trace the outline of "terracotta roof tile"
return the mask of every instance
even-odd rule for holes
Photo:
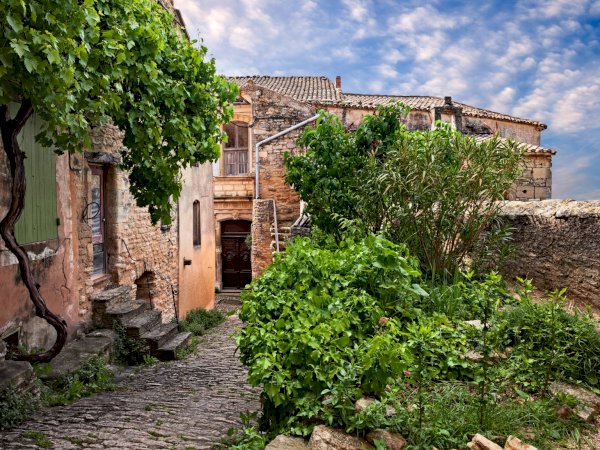
[[[547,154],[554,155],[558,152],[556,150],[547,148],[532,144],[523,143],[519,142],[519,146],[523,149],[526,154]],[[493,137],[490,133],[485,135],[475,135],[476,140],[480,142],[489,139]],[[500,137],[500,140],[506,141],[508,139]]]
[[[231,80],[237,82],[240,87],[244,86],[249,80],[253,80],[254,84],[259,85],[302,102],[337,102],[341,100],[340,93],[336,90],[335,85],[327,77],[321,76],[287,76],[283,77],[277,76],[242,76],[240,77],[230,77]]]
[[[335,84],[325,76],[241,76],[228,78],[243,87],[250,79],[256,84],[303,102],[308,102],[316,104],[341,106],[370,109],[374,109],[381,105],[399,101],[405,103],[414,110],[429,110],[435,107],[440,107],[444,105],[444,98],[432,96],[406,96],[344,93],[335,88]],[[543,129],[548,127],[544,124],[535,120],[511,116],[457,102],[452,103],[461,107],[463,115],[471,117],[487,118],[519,123],[524,123],[537,126]]]

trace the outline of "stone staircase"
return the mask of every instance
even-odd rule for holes
[[[150,354],[162,361],[172,360],[176,358],[177,352],[187,346],[193,336],[190,332],[179,333],[177,324],[172,322],[162,323],[162,312],[151,308],[150,301],[133,299],[131,288],[126,285],[92,294],[91,298],[93,307],[92,314],[93,323],[96,327],[113,329],[117,321],[121,324],[130,338],[145,341],[150,350]]]

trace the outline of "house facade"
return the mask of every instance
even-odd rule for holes
[[[26,168],[27,188],[24,212],[16,226],[16,238],[27,250],[40,291],[50,310],[66,320],[70,338],[92,325],[93,299],[98,293],[117,287],[130,287],[132,300],[142,301],[162,313],[162,322],[169,322],[174,316],[183,317],[193,308],[211,308],[214,304],[214,285],[215,273],[214,244],[213,181],[210,163],[187,168],[183,174],[183,190],[177,203],[173,205],[171,224],[152,225],[147,208],[138,207],[129,190],[128,174],[118,168],[124,138],[119,129],[111,125],[91,130],[91,149],[79,154],[58,156],[35,142],[34,137],[41,125],[35,113],[19,136],[20,147],[27,153]],[[20,278],[16,259],[0,239],[0,297],[3,306],[0,310],[0,343],[32,349],[48,349],[55,341],[55,330],[35,315],[33,305]],[[0,217],[4,217],[10,200],[10,175],[4,151],[0,141]],[[185,31],[181,17],[173,7],[172,1],[158,0],[162,6],[173,13],[175,22]]]
[[[216,261],[216,290],[231,290],[240,289],[269,265],[274,251],[283,248],[291,226],[299,218],[301,207],[299,197],[284,181],[284,153],[300,152],[295,143],[303,127],[293,128],[312,118],[322,109],[337,115],[347,129],[356,128],[366,114],[372,114],[378,106],[394,102],[403,102],[412,108],[405,122],[409,130],[428,130],[438,120],[446,121],[460,131],[484,139],[496,133],[502,138],[512,138],[526,145],[524,173],[508,195],[510,199],[522,200],[547,199],[551,197],[551,162],[556,151],[540,147],[540,136],[546,125],[535,120],[519,118],[459,103],[449,97],[376,95],[343,93],[340,76],[334,81],[318,76],[294,77],[251,76],[231,78],[240,86],[240,94],[235,104],[235,113],[232,122],[223,127],[229,138],[223,146],[221,159],[213,164]]]

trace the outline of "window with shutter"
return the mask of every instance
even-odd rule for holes
[[[19,146],[25,152],[27,157],[25,161],[26,183],[25,208],[15,227],[15,237],[22,244],[36,243],[56,239],[58,235],[57,230],[58,225],[56,199],[56,155],[52,150],[44,147],[35,141],[35,135],[41,131],[42,122],[35,113],[28,121],[18,137]]]

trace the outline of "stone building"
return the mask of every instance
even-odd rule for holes
[[[497,133],[504,138],[512,138],[526,145],[526,168],[521,178],[509,194],[509,198],[519,200],[546,199],[551,197],[551,160],[556,151],[540,147],[540,135],[547,125],[537,121],[510,116],[456,102],[449,97],[376,95],[343,93],[340,76],[334,82],[325,77],[313,76],[283,77],[253,76],[231,78],[240,86],[240,94],[235,104],[235,114],[231,123],[224,125],[230,140],[223,146],[221,159],[213,165],[216,250],[216,289],[240,289],[268,265],[277,246],[282,247],[291,225],[300,216],[300,202],[296,193],[284,183],[283,155],[287,152],[299,152],[295,142],[303,126],[289,130],[305,121],[310,121],[322,109],[339,116],[348,129],[356,128],[366,114],[372,114],[378,106],[392,102],[403,102],[412,108],[405,125],[411,130],[428,130],[436,120],[446,121],[462,132],[475,135],[482,139]],[[282,136],[260,143],[281,132]]]
[[[120,152],[123,147],[122,133],[112,125],[92,131],[92,147],[88,153],[58,156],[34,142],[35,131],[41,126],[35,113],[20,135],[21,148],[27,152],[27,189],[25,211],[16,227],[16,238],[25,246],[33,265],[34,275],[49,309],[67,320],[70,338],[79,330],[91,326],[93,305],[92,299],[97,293],[121,286],[130,286],[130,299],[146,302],[151,308],[162,312],[162,322],[169,322],[175,316],[183,317],[190,310],[196,308],[211,308],[214,304],[214,243],[213,182],[210,163],[189,168],[183,174],[183,191],[172,212],[172,224],[152,226],[147,208],[139,208],[129,191],[128,173],[119,170]],[[12,345],[23,345],[29,348],[49,348],[55,339],[55,331],[42,319],[35,317],[32,303],[21,280],[15,258],[0,241],[0,339]],[[5,155],[0,142],[0,217],[3,217],[10,199],[10,177]],[[181,16],[173,9],[172,2],[160,0],[162,6],[174,13],[174,21],[182,25]]]

